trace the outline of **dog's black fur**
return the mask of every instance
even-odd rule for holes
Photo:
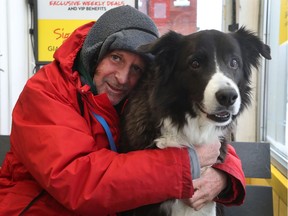
[[[120,151],[125,152],[142,149],[151,148],[157,148],[157,143],[156,139],[162,136],[161,130],[164,126],[163,120],[169,118],[173,127],[180,131],[187,126],[187,116],[192,119],[196,119],[201,115],[210,124],[214,125],[213,131],[221,131],[221,137],[226,135],[237,116],[250,104],[250,96],[251,92],[250,81],[252,67],[257,67],[261,55],[267,59],[271,59],[270,54],[270,48],[261,42],[260,39],[251,32],[242,27],[237,32],[229,34],[214,30],[210,30],[202,31],[185,36],[171,31],[151,44],[141,47],[140,51],[156,56],[150,68],[146,71],[138,85],[132,93],[125,108],[121,123],[122,131]],[[229,84],[225,83],[226,87],[215,92],[215,99],[217,106],[215,104],[215,110],[209,111],[210,107],[205,107],[205,91],[209,82],[217,71],[220,75],[232,81]],[[152,215],[154,216],[161,215],[165,216],[170,215],[169,208],[161,209],[161,204],[155,205],[147,206],[130,211],[130,215]],[[225,156],[225,140],[222,138],[223,148],[222,146],[221,157],[223,160]],[[210,137],[209,132],[204,132],[205,136]],[[198,144],[206,140],[195,140]],[[232,88],[228,87],[232,84],[236,85]],[[236,106],[236,111],[230,107]],[[192,130],[191,133],[197,133]]]

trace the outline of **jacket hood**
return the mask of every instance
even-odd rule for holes
[[[53,57],[59,64],[62,70],[66,75],[71,76],[71,70],[73,70],[73,67],[75,63],[76,58],[80,50],[89,31],[95,22],[91,22],[81,26],[74,30],[71,34],[55,52]]]

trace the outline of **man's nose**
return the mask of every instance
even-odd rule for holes
[[[119,84],[124,84],[128,82],[129,74],[129,68],[123,68],[119,70],[118,70],[115,76]]]

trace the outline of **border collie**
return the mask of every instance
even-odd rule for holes
[[[225,138],[231,129],[232,124],[246,106],[250,105],[250,80],[252,67],[257,68],[261,54],[265,59],[270,59],[270,48],[251,32],[243,27],[234,33],[225,33],[214,30],[201,31],[185,36],[172,31],[161,37],[153,43],[140,47],[140,51],[152,54],[154,58],[152,65],[143,75],[142,79],[129,99],[124,110],[122,125],[121,151],[125,152],[148,148],[189,147],[193,144],[202,145],[212,143],[220,139],[222,144],[220,158],[223,162],[226,153],[225,144]],[[130,214],[136,216],[141,215],[186,216],[190,215],[197,216],[216,216],[216,202],[209,203],[199,211],[195,211],[178,200],[164,202],[158,205],[145,206],[131,211]]]

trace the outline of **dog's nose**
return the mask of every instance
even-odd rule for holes
[[[216,92],[216,97],[219,103],[224,106],[227,107],[228,107],[234,104],[236,100],[238,97],[238,96],[237,92],[233,89],[222,89]]]

